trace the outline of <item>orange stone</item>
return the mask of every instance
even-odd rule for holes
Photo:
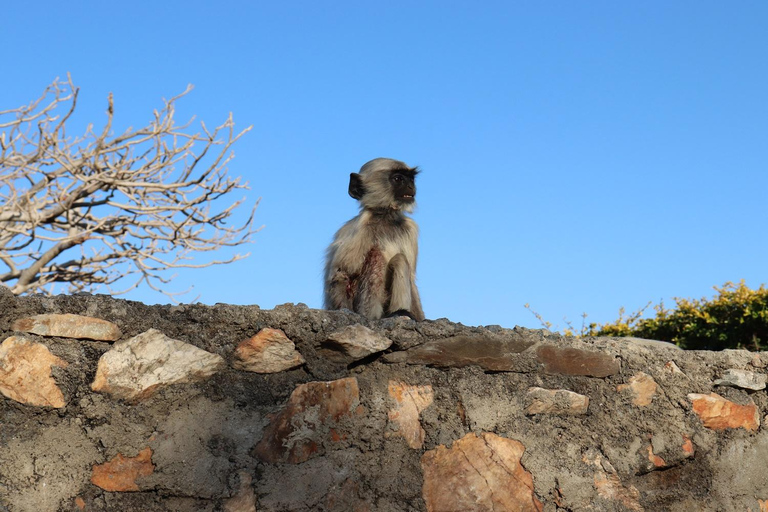
[[[695,450],[694,445],[691,440],[691,439],[684,435],[683,436],[683,440],[682,449],[686,457],[693,457]]]
[[[419,449],[423,446],[425,432],[421,426],[419,416],[421,412],[433,403],[433,390],[431,385],[418,386],[396,381],[389,381],[388,390],[390,397],[394,400],[396,405],[388,413],[389,420],[398,426],[398,430],[394,432],[387,432],[387,436],[399,435],[404,438],[410,448]]]
[[[99,465],[93,467],[91,482],[95,485],[109,492],[139,491],[139,488],[136,482],[137,478],[151,475],[154,471],[155,466],[151,463],[152,450],[148,447],[139,452],[136,457],[125,457],[121,454],[116,455],[113,459],[103,464]]]
[[[15,321],[11,327],[16,331],[27,332],[44,336],[59,337],[105,341],[117,341],[122,335],[120,329],[112,322],[96,318],[72,314],[41,314],[30,317],[23,318]]]
[[[82,497],[79,496],[75,498],[74,502],[78,509],[80,510],[84,510],[86,505],[85,502]]]
[[[730,428],[743,428],[750,431],[756,431],[759,426],[759,419],[757,407],[754,403],[747,405],[739,405],[726,399],[715,393],[711,393],[708,395],[692,393],[687,396],[692,402],[694,411],[699,417],[705,427],[715,430],[722,430]]]
[[[28,405],[61,408],[66,405],[63,394],[53,378],[51,372],[51,366],[57,366],[63,368],[68,366],[67,362],[53,355],[45,345],[20,336],[10,336],[0,346],[0,393],[9,398]]]
[[[661,467],[665,467],[667,465],[663,458],[653,453],[653,449],[652,445],[648,445],[648,458],[651,463],[657,468]]]
[[[276,373],[301,366],[306,361],[295,348],[295,344],[279,329],[265,328],[252,337],[241,342],[235,350],[235,359],[232,366],[236,369],[258,373]]]
[[[424,477],[422,493],[428,512],[451,511],[471,512],[476,511],[503,510],[525,512],[541,512],[544,505],[534,496],[533,477],[519,462],[525,449],[521,442],[484,432],[480,437],[471,433],[458,440],[449,449],[442,445],[423,454],[421,461]]]
[[[616,387],[618,392],[630,392],[633,397],[632,402],[635,406],[644,407],[650,405],[658,387],[653,378],[643,372],[639,372],[630,378],[627,384],[622,384]]]

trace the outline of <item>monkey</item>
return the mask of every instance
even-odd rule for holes
[[[336,233],[327,251],[325,264],[324,305],[326,309],[349,309],[373,320],[393,316],[407,316],[416,321],[425,320],[420,298],[415,281],[418,250],[418,226],[414,220],[404,214],[414,212],[416,191],[415,178],[420,171],[417,167],[410,167],[403,162],[387,158],[376,158],[364,164],[358,173],[350,173],[348,192],[351,197],[359,201],[360,213],[342,226]]]

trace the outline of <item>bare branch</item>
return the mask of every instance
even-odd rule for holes
[[[253,224],[257,201],[242,224],[229,225],[245,199],[231,200],[231,193],[248,188],[248,184],[226,173],[234,145],[251,127],[236,133],[231,113],[222,124],[211,129],[201,123],[201,132],[186,132],[192,121],[180,125],[174,120],[176,102],[191,91],[192,87],[164,102],[146,126],[114,135],[112,129],[115,113],[113,96],[108,96],[105,126],[96,132],[90,124],[81,137],[68,137],[65,128],[77,105],[78,91],[68,74],[66,81],[56,79],[37,100],[18,108],[0,111],[0,281],[8,284],[15,293],[36,292],[49,293],[55,283],[65,283],[70,291],[92,291],[100,287],[119,294],[144,284],[173,298],[179,294],[166,288],[174,276],[167,273],[175,268],[197,268],[230,263],[248,256],[237,254],[200,263],[194,262],[194,254],[247,244],[258,230]],[[81,255],[62,259],[77,247]],[[117,292],[112,285],[128,281]]]

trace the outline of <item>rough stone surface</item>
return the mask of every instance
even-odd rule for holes
[[[28,422],[19,428],[8,414],[7,409],[0,409],[3,413],[0,417],[4,418],[0,428],[0,510],[4,508],[10,512],[26,512],[31,511],[54,512],[67,509],[62,505],[71,503],[84,487],[90,486],[91,466],[104,458],[93,443],[87,436],[77,419],[60,418],[55,410],[50,410],[57,421]]]
[[[545,389],[537,387],[532,387],[526,392],[525,403],[525,414],[529,415],[542,414],[575,415],[582,415],[587,413],[589,404],[589,398],[583,395],[567,390],[560,389],[556,390]]]
[[[729,369],[725,371],[720,379],[715,380],[714,384],[721,386],[730,386],[753,390],[761,390],[766,388],[766,374],[760,374],[744,370],[736,369]]]
[[[151,462],[152,452],[151,448],[147,447],[139,452],[137,456],[133,457],[126,457],[121,454],[117,454],[114,458],[103,464],[94,467],[91,479],[91,483],[107,491],[113,492],[138,491],[139,487],[136,480],[141,477],[145,477],[151,475],[154,471],[155,466]]]
[[[653,397],[656,393],[658,386],[654,379],[644,372],[639,372],[628,379],[628,383],[617,386],[617,391],[630,393],[632,397],[632,403],[639,407],[648,407],[652,402]]]
[[[327,340],[323,343],[323,347],[331,351],[339,351],[353,360],[359,360],[375,353],[381,352],[389,348],[392,344],[391,340],[360,324],[345,327],[345,328],[330,334]]]
[[[51,373],[52,366],[64,368],[69,364],[60,358],[53,355],[45,345],[17,336],[10,336],[0,346],[0,393],[9,398],[28,405],[61,408],[66,405],[63,393],[56,383]]]
[[[130,511],[167,512],[219,512],[241,501],[249,512],[317,511],[426,512],[425,473],[421,463],[425,454],[449,451],[467,436],[483,441],[484,433],[525,445],[520,463],[531,478],[528,506],[537,499],[545,512],[586,511],[758,511],[768,497],[768,472],[758,471],[768,459],[768,428],[709,428],[687,395],[717,393],[733,405],[722,404],[719,414],[744,411],[748,426],[768,414],[768,392],[714,384],[733,368],[763,374],[768,355],[743,351],[685,351],[661,344],[610,338],[572,338],[536,329],[462,326],[444,319],[415,322],[405,317],[369,321],[349,311],[322,311],[289,304],[265,311],[256,306],[148,305],[102,296],[15,297],[0,286],[0,341],[17,333],[12,326],[16,320],[42,314],[71,314],[104,319],[118,326],[126,340],[152,329],[230,362],[207,379],[157,387],[150,400],[123,400],[91,389],[99,359],[114,347],[111,342],[59,337],[33,338],[67,366],[50,366],[51,375],[65,398],[65,407],[35,406],[0,396],[0,512]],[[265,328],[282,330],[306,362],[299,367],[265,375],[233,368],[237,345]],[[350,364],[351,357],[330,358],[324,344],[332,334],[359,323],[393,342],[381,357],[370,356]],[[118,457],[132,458],[149,446],[153,473],[135,478],[136,491],[107,491],[91,483],[93,468]],[[526,414],[526,391],[533,388],[568,390],[590,399],[587,415]],[[632,384],[642,372],[658,385],[647,405],[636,405]],[[550,365],[540,347],[554,347],[560,356],[586,353],[584,367]],[[495,496],[506,496],[510,489],[467,475],[479,496],[490,486]],[[509,474],[483,456],[483,447],[471,462],[483,462],[482,473]],[[410,385],[432,404],[409,400]],[[267,460],[253,449],[266,439]],[[324,385],[349,379],[348,385]]]
[[[532,511],[541,512],[544,508],[534,495],[532,475],[519,463],[526,448],[518,441],[501,437],[491,433],[483,433],[479,436],[471,433],[458,440],[449,449],[442,445],[425,453],[420,460],[424,474],[423,497],[428,511],[479,511],[497,510]]]
[[[548,374],[577,375],[596,377],[607,377],[620,372],[620,363],[615,357],[603,353],[572,348],[561,348],[545,344],[537,349],[537,359],[543,366],[544,372]]]
[[[113,323],[102,319],[72,314],[42,314],[18,319],[13,323],[12,328],[16,331],[31,333],[51,337],[55,336],[60,337],[97,340],[102,341],[117,341],[122,335],[120,329]]]
[[[221,369],[225,364],[222,357],[205,351],[187,343],[172,339],[155,329],[151,329],[126,341],[117,343],[99,359],[95,378],[92,385],[92,390],[109,394],[127,400],[136,400],[149,397],[162,387],[174,384],[195,382],[206,379]]]
[[[699,417],[705,427],[716,430],[721,430],[731,428],[742,428],[752,431],[757,430],[759,426],[759,413],[754,403],[746,405],[738,405],[713,392],[708,395],[692,393],[687,396],[692,403],[694,411]]]
[[[285,408],[273,418],[262,439],[254,449],[255,455],[267,462],[277,462],[282,461],[297,464],[319,454],[324,441],[340,441],[343,435],[338,430],[340,420],[351,415],[359,404],[359,389],[357,380],[353,377],[329,382],[313,382],[301,385],[294,390]]]
[[[431,385],[415,386],[397,381],[390,381],[388,387],[388,393],[396,405],[388,412],[388,419],[397,427],[395,432],[387,433],[390,437],[394,435],[403,437],[410,448],[417,449],[422,448],[425,436],[425,431],[421,426],[419,416],[421,412],[433,403],[434,397],[433,389]]]
[[[283,331],[278,329],[263,328],[256,335],[240,343],[235,351],[235,359],[232,366],[237,369],[259,373],[276,373],[301,366],[306,361],[295,348],[295,344],[287,337]]]

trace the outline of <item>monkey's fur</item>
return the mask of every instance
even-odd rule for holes
[[[425,319],[415,281],[418,246],[418,227],[415,221],[404,214],[413,211],[415,204],[415,179],[418,169],[409,167],[403,162],[386,158],[377,158],[364,164],[359,173],[350,173],[349,195],[360,201],[361,212],[339,229],[327,251],[325,270],[325,287],[324,300],[326,309],[350,309],[370,319],[378,319],[384,316],[405,315],[419,321]]]

